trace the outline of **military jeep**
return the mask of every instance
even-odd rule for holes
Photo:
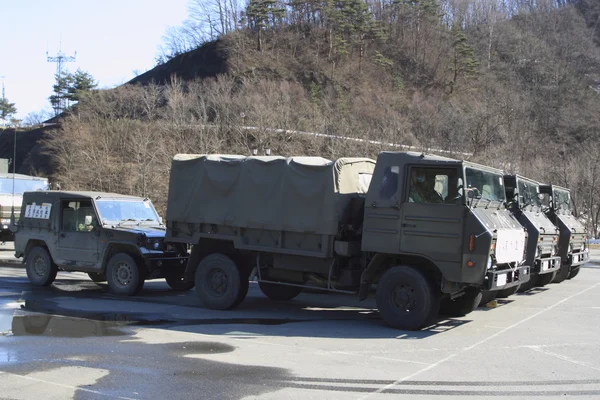
[[[180,244],[165,244],[164,239],[166,229],[149,199],[110,193],[90,192],[37,191],[24,193],[19,222],[15,229],[15,257],[23,258],[30,283],[40,286],[48,286],[53,282],[58,270],[86,272],[94,282],[101,283],[107,281],[110,292],[120,295],[136,295],[141,289],[145,280],[164,278],[173,290],[189,290],[194,284],[184,280],[183,275],[188,255],[187,246]]]

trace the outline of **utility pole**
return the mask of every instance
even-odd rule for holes
[[[68,56],[62,52],[61,45],[62,47],[62,41],[60,41],[58,53],[54,56],[49,56],[47,50],[46,53],[48,62],[53,62],[57,64],[56,71],[56,84],[59,85],[59,79],[61,78],[62,74],[63,63],[70,62],[75,62],[76,58],[76,50],[73,56]],[[55,116],[59,114],[66,109],[67,103],[67,98],[58,98],[56,103],[53,105],[55,112]]]

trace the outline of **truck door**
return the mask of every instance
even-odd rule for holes
[[[63,200],[61,203],[61,221],[57,246],[59,263],[64,265],[83,266],[95,266],[99,263],[98,246],[99,236],[97,235],[98,225],[98,220],[91,200]]]
[[[370,251],[388,253],[398,253],[400,244],[400,200],[399,196],[400,180],[400,167],[396,165],[390,165],[385,167],[383,173],[373,176],[365,204],[365,212],[363,242],[363,249]]]
[[[401,238],[400,242],[401,252],[408,253],[424,254],[436,261],[461,263],[462,259],[462,243],[464,215],[465,211],[462,186],[462,177],[459,168],[447,167],[429,167],[413,166],[408,168],[408,174],[405,184],[403,203],[401,209]]]

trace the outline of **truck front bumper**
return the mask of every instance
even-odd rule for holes
[[[561,265],[561,256],[551,257],[539,259],[535,260],[535,267],[533,272],[539,274],[545,274],[554,272],[559,270]]]
[[[187,263],[188,257],[145,257],[144,260],[151,277],[163,277],[170,273],[172,273],[175,268],[180,268],[182,273],[183,272]]]
[[[571,253],[568,257],[568,261],[571,267],[578,266],[579,266],[588,262],[590,258],[589,252],[588,250],[584,250],[584,251],[577,253]]]
[[[526,265],[522,265],[511,269],[496,270],[488,271],[486,275],[487,279],[487,290],[494,291],[510,288],[527,282],[530,278],[531,270],[530,266]]]

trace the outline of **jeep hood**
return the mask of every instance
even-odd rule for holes
[[[166,229],[165,227],[151,226],[132,226],[122,225],[120,226],[116,226],[108,228],[115,231],[126,232],[135,234],[144,235],[149,238],[165,238]]]

